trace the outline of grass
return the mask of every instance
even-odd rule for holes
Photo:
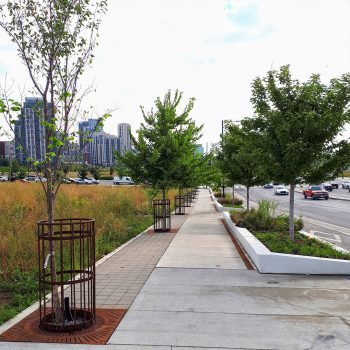
[[[327,258],[350,260],[350,254],[346,254],[335,250],[330,244],[321,242],[313,238],[306,237],[298,232],[302,229],[303,225],[301,218],[295,221],[295,237],[294,241],[289,238],[288,225],[289,219],[287,215],[277,215],[276,212],[277,207],[276,203],[267,200],[263,200],[259,202],[258,210],[254,208],[249,211],[230,211],[231,218],[237,226],[245,227],[252,233],[272,252],[290,254]]]
[[[11,318],[37,300],[37,221],[47,218],[44,193],[38,183],[17,183],[0,183],[1,212],[0,219],[0,324]],[[141,232],[152,224],[151,192],[139,186],[128,187],[96,186],[82,186],[74,185],[63,185],[56,199],[55,218],[70,218],[77,217],[94,218],[96,222],[96,258],[99,259]],[[173,199],[175,191],[169,191],[169,198]]]

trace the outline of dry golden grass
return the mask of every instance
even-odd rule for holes
[[[115,248],[136,234],[140,232],[152,222],[147,191],[140,187],[85,186],[71,185],[63,185],[56,199],[55,218],[94,218],[96,222],[96,238],[97,256],[102,256]],[[34,271],[37,264],[37,225],[37,221],[47,219],[45,201],[45,197],[40,184],[16,183],[5,183],[0,185],[0,271],[4,278],[9,276],[15,271]]]

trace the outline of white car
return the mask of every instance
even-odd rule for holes
[[[134,183],[130,177],[126,176],[124,176],[121,178],[117,176],[113,178],[113,184],[118,185],[122,184],[126,184],[133,185]]]
[[[8,181],[8,177],[6,176],[2,176],[4,175],[0,176],[0,182],[7,182]]]
[[[75,178],[74,180],[76,184],[85,184],[85,181],[83,179],[79,178]]]
[[[89,177],[85,179],[91,182],[91,184],[99,184],[99,180],[96,180],[96,179],[92,177]]]
[[[289,195],[289,191],[287,187],[279,185],[275,187],[274,192],[275,195]]]
[[[342,184],[342,188],[346,189],[350,189],[350,181],[346,180],[348,181],[344,181]]]

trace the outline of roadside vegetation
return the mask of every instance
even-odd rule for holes
[[[217,199],[217,201],[222,205],[226,207],[241,208],[243,208],[242,203],[243,205],[243,201],[241,199],[234,197],[233,199],[232,196],[229,194],[228,194],[224,197],[219,196],[215,198]],[[221,193],[219,194],[221,195]]]
[[[294,220],[294,226],[296,231],[294,240],[289,239],[289,218],[286,214],[277,214],[277,203],[266,200],[260,200],[258,208],[242,211],[231,211],[231,218],[237,226],[246,228],[272,252],[290,254],[339,259],[350,260],[350,254],[343,253],[336,250],[329,244],[321,242],[313,238],[306,237],[299,232],[303,227],[303,222],[301,218]]]
[[[11,318],[19,312],[37,300],[37,221],[46,217],[45,197],[38,183],[17,183],[5,183],[0,186],[1,209],[0,224],[0,324]],[[60,218],[79,217],[94,218],[96,222],[96,257],[99,259],[141,232],[153,223],[151,204],[152,192],[141,187],[96,187],[72,185],[63,185],[56,199],[55,217]],[[168,195],[171,199],[175,196],[175,190],[170,190]]]

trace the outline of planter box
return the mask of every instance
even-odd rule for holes
[[[260,273],[305,274],[328,275],[350,275],[350,261],[337,259],[322,258],[305,256],[279,253],[272,252],[264,245],[252,234],[247,229],[238,227],[232,222],[229,213],[223,212],[224,219],[230,229],[232,234],[237,238],[257,268]]]
[[[243,208],[227,207],[223,206],[222,204],[218,202],[214,196],[212,194],[212,199],[216,208],[219,212],[229,212],[233,210],[246,210],[242,207]]]

